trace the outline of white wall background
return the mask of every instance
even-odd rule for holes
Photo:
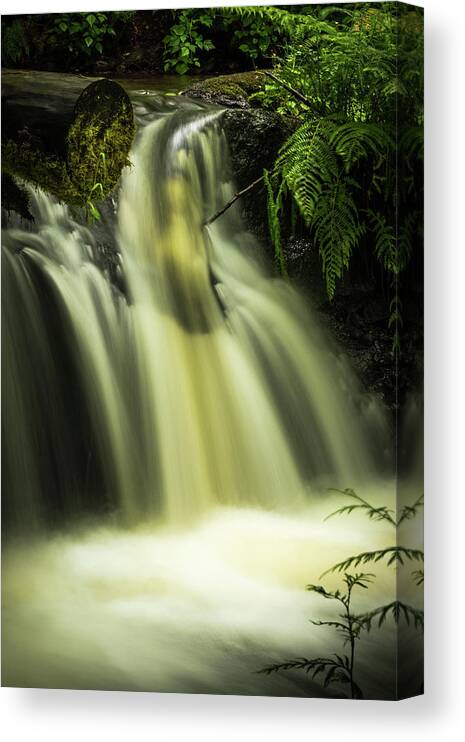
[[[445,740],[452,742],[461,737],[465,706],[464,598],[465,486],[465,407],[464,402],[465,366],[464,341],[465,295],[464,182],[465,5],[464,0],[424,0],[426,27],[427,126],[426,267],[427,308],[426,313],[426,526],[427,548],[426,619],[426,694],[422,698],[393,703],[173,695],[52,690],[0,689],[0,722],[4,741],[91,742],[142,740],[219,742],[300,740],[389,741]],[[3,0],[2,13],[20,13],[213,5],[209,2],[160,2],[139,0],[45,1]],[[254,4],[245,2],[217,0],[218,5]]]

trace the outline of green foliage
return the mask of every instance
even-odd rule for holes
[[[334,654],[328,657],[304,658],[297,658],[269,665],[258,672],[266,674],[292,670],[303,670],[315,679],[322,675],[322,687],[350,685],[350,697],[360,699],[364,697],[360,683],[355,678],[357,643],[364,633],[370,632],[373,627],[380,629],[390,617],[396,625],[402,620],[416,629],[423,630],[424,624],[424,615],[422,610],[398,600],[376,607],[366,613],[357,613],[353,611],[352,592],[354,588],[367,590],[376,577],[373,573],[349,573],[348,569],[364,564],[374,564],[386,559],[388,565],[398,566],[412,560],[424,561],[423,551],[396,545],[391,547],[365,552],[348,558],[328,569],[321,577],[331,573],[342,573],[344,589],[329,590],[321,584],[307,584],[306,589],[342,606],[343,611],[331,620],[311,620],[312,625],[327,627],[333,629],[341,640],[344,647],[349,646],[349,654]],[[362,512],[372,521],[385,521],[396,529],[402,523],[415,517],[423,504],[423,496],[419,497],[413,504],[404,506],[396,519],[393,515],[394,511],[385,506],[374,506],[356,493],[353,489],[348,488],[344,490],[332,490],[350,498],[350,502],[328,515],[326,519],[336,516]],[[413,580],[418,587],[423,583],[424,575],[423,570],[417,570],[412,573]]]
[[[357,619],[361,627],[366,631],[370,631],[375,620],[377,620],[377,628],[381,628],[390,614],[397,625],[402,617],[409,626],[411,621],[416,629],[424,629],[424,614],[422,610],[417,609],[398,600],[397,600],[379,607],[365,614],[360,615]]]
[[[255,7],[231,7],[196,9],[188,9],[176,12],[176,19],[165,38],[164,67],[165,71],[172,71],[182,75],[199,68],[207,57],[207,53],[215,50],[214,37],[222,38],[227,33],[229,50],[253,65],[265,63],[291,36],[292,29],[296,26],[297,15],[286,10],[264,6]]]
[[[411,505],[404,506],[401,511],[397,519],[393,517],[394,511],[384,506],[377,507],[372,505],[360,496],[351,488],[347,488],[343,490],[332,488],[330,491],[338,493],[346,497],[351,498],[352,502],[339,508],[335,511],[329,514],[325,520],[327,520],[335,516],[346,514],[350,514],[357,510],[362,510],[370,520],[380,521],[385,520],[395,527],[397,527],[406,520],[412,519],[417,515],[418,511],[423,505],[423,494]]]
[[[267,206],[268,224],[270,233],[270,237],[275,250],[275,261],[277,272],[284,277],[287,277],[287,271],[284,254],[283,255],[281,236],[281,228],[279,218],[279,213],[282,207],[282,199],[285,186],[284,182],[279,186],[277,194],[275,195],[272,182],[269,175],[269,173],[266,169],[263,176],[267,192]]]
[[[100,219],[100,214],[95,204],[110,194],[118,181],[123,167],[129,164],[128,155],[134,133],[134,122],[132,106],[126,93],[114,83],[107,81],[98,81],[85,88],[75,106],[75,116],[68,130],[64,145],[65,155],[42,152],[26,135],[19,141],[6,140],[2,144],[2,172],[36,184],[63,202],[73,206],[84,207],[90,219]],[[115,93],[112,85],[120,92]]]
[[[355,699],[363,699],[363,693],[361,688],[354,678],[355,654],[355,644],[369,620],[363,621],[352,612],[352,592],[355,587],[367,590],[375,575],[369,573],[361,573],[353,574],[345,573],[344,578],[345,590],[329,591],[321,585],[307,585],[306,589],[319,595],[325,599],[342,605],[343,612],[336,620],[326,621],[312,621],[313,625],[330,627],[335,630],[340,637],[344,646],[349,646],[350,653],[341,655],[336,653],[330,657],[320,657],[309,659],[301,658],[267,666],[259,672],[267,674],[280,671],[302,669],[307,673],[312,673],[312,679],[316,678],[321,674],[325,674],[323,681],[324,688],[334,684],[349,684],[351,697]]]
[[[2,66],[16,65],[29,51],[29,47],[23,24],[20,20],[15,19],[8,25],[2,18],[2,42],[1,46]]]
[[[221,22],[225,29],[231,32],[231,40],[233,48],[236,47],[253,63],[266,60],[277,46],[290,37],[291,21],[292,14],[277,8],[262,6],[255,7],[244,7],[222,8]]]
[[[277,10],[286,29],[288,40],[281,55],[276,55],[273,76],[253,98],[263,105],[300,118],[301,124],[281,149],[270,177],[275,193],[279,192],[280,182],[285,182],[288,197],[283,199],[279,218],[285,221],[294,201],[304,226],[319,249],[328,297],[332,299],[354,251],[362,247],[369,249],[391,278],[395,299],[389,322],[395,331],[395,346],[401,322],[400,301],[398,296],[399,276],[407,267],[422,238],[423,78],[422,12],[418,9],[403,9],[394,2],[375,6],[361,4],[345,8],[315,7],[300,15]]]
[[[110,15],[105,13],[98,12],[92,13],[84,13],[66,13],[55,16],[52,25],[45,33],[47,42],[64,48],[74,58],[102,56],[105,42],[116,35],[114,24],[119,14],[114,13]]]
[[[388,148],[392,145],[391,135],[380,125],[357,122],[351,123],[339,123],[333,119],[308,117],[290,137],[281,150],[275,164],[272,177],[275,188],[278,192],[283,181],[298,207],[300,214],[319,248],[328,297],[333,298],[338,280],[348,266],[352,252],[358,245],[361,237],[367,232],[367,222],[362,220],[357,204],[358,182],[349,174],[359,165],[360,161],[371,157],[375,166],[385,159]]]
[[[164,64],[165,71],[174,71],[179,74],[186,74],[190,69],[201,66],[200,53],[215,49],[212,41],[204,36],[205,30],[212,27],[214,16],[214,10],[205,9],[201,11],[184,10],[179,13],[177,21],[171,28],[164,40],[165,45]]]
[[[330,685],[337,683],[351,683],[352,698],[363,698],[363,694],[360,688],[354,681],[350,679],[350,658],[346,655],[335,654],[334,657],[320,657],[309,659],[303,658],[270,665],[258,671],[268,675],[274,672],[294,670],[304,670],[307,674],[311,673],[314,680],[317,676],[326,672],[323,682],[323,687],[326,688]]]
[[[382,549],[365,552],[351,556],[336,564],[323,573],[322,577],[333,572],[344,572],[349,568],[367,564],[379,562],[386,559],[388,566],[399,564],[404,566],[405,560],[423,561],[424,556],[423,551],[396,545]]]

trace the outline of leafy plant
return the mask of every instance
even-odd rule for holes
[[[173,25],[164,40],[165,47],[164,60],[164,71],[174,71],[179,74],[184,74],[193,68],[201,65],[200,56],[201,52],[209,51],[215,48],[211,39],[205,38],[203,29],[211,28],[214,18],[213,11],[206,9],[199,14],[191,10],[184,10],[179,13],[176,24]]]
[[[422,15],[418,9],[403,10],[394,2],[375,7],[363,4],[345,8],[315,8],[302,15],[285,14],[288,39],[282,56],[276,55],[274,69],[263,90],[253,96],[260,104],[299,118],[300,124],[281,149],[269,178],[272,194],[284,193],[272,215],[275,223],[270,231],[277,234],[276,221],[286,224],[295,204],[304,228],[319,250],[328,298],[333,299],[339,281],[349,266],[354,250],[367,248],[390,277],[390,308],[389,325],[394,331],[393,350],[398,350],[401,324],[400,276],[406,269],[416,249],[422,242],[423,68]]]
[[[329,514],[325,520],[344,514],[350,514],[357,510],[362,510],[370,520],[380,521],[385,520],[397,529],[404,521],[414,518],[423,504],[424,499],[422,494],[412,505],[403,506],[397,519],[393,515],[395,511],[384,506],[377,507],[372,505],[362,498],[352,488],[347,488],[343,490],[333,488],[329,490],[338,493],[346,497],[351,498],[352,502],[339,508],[335,511]]]
[[[381,628],[390,617],[397,624],[402,620],[416,629],[423,630],[424,618],[422,610],[398,600],[376,607],[366,613],[355,613],[353,607],[353,588],[368,589],[376,576],[372,573],[359,572],[352,574],[346,570],[364,564],[374,564],[386,559],[388,565],[400,566],[407,561],[424,561],[423,550],[397,545],[389,547],[360,553],[349,557],[329,568],[321,577],[333,573],[342,573],[345,589],[329,590],[321,584],[307,584],[306,589],[342,606],[342,611],[333,620],[311,620],[313,625],[334,629],[345,647],[349,647],[349,652],[345,654],[336,653],[328,657],[298,658],[269,665],[258,671],[265,674],[293,670],[303,670],[315,679],[323,675],[323,687],[327,688],[331,685],[349,685],[351,698],[362,699],[364,695],[360,682],[356,677],[356,647],[363,634],[369,632],[374,627]],[[335,516],[352,514],[357,511],[364,512],[370,521],[386,521],[396,529],[405,521],[414,518],[423,504],[423,495],[411,505],[404,506],[396,519],[393,511],[386,506],[375,507],[351,489],[334,490],[352,500],[328,515],[327,519]],[[416,570],[411,574],[416,585],[422,585],[424,577],[423,570]]]
[[[289,18],[293,15],[281,9],[264,6],[244,7],[222,8],[221,22],[224,28],[232,31],[232,45],[237,47],[248,59],[254,63],[267,58],[285,39],[289,38],[290,24]]]
[[[29,50],[29,46],[22,21],[15,18],[9,25],[2,17],[2,42],[1,46],[2,64],[6,66],[15,65],[21,60],[23,56],[28,54]]]
[[[255,7],[228,7],[205,9],[186,9],[176,13],[176,20],[165,37],[164,67],[165,71],[173,71],[179,74],[184,74],[200,67],[205,53],[215,50],[215,44],[212,37],[227,34],[229,47],[254,65],[268,59],[288,39],[298,16],[286,10],[265,6]]]
[[[301,658],[267,666],[259,672],[267,674],[284,670],[302,669],[307,673],[312,673],[312,678],[316,678],[321,674],[326,673],[323,682],[324,689],[333,684],[349,684],[351,697],[359,699],[363,698],[363,692],[354,678],[356,641],[367,624],[352,612],[352,592],[355,587],[366,589],[375,576],[370,573],[359,573],[352,575],[347,572],[344,576],[345,590],[329,591],[321,585],[307,585],[306,589],[319,595],[328,600],[334,601],[342,605],[343,611],[335,620],[327,621],[311,621],[314,625],[334,628],[342,640],[344,646],[349,645],[349,654],[335,654],[331,657],[320,657],[309,659]]]
[[[104,184],[107,176],[106,157],[103,151],[99,153],[99,157],[97,169],[94,179],[95,181],[88,195],[85,206],[88,222],[98,221],[102,218],[99,210],[94,203],[96,196],[101,200],[105,197]],[[98,174],[101,173],[102,181],[97,181]]]
[[[95,13],[72,13],[60,14],[54,19],[52,27],[46,32],[49,42],[65,46],[68,52],[74,57],[102,55],[106,38],[117,34],[106,13],[97,12]]]

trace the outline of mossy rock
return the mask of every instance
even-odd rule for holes
[[[250,98],[255,93],[261,90],[265,84],[266,78],[262,71],[249,71],[249,72],[218,76],[204,80],[183,91],[182,94],[193,98],[201,99],[206,102],[229,107],[242,108],[251,108],[251,103]]]
[[[110,80],[99,80],[88,86],[79,97],[75,106],[75,116],[67,134],[67,154],[66,167],[71,181],[82,199],[89,198],[102,199],[111,193],[119,179],[123,167],[129,163],[128,156],[134,134],[134,122],[132,106],[128,96],[121,86]]]
[[[128,96],[121,86],[110,80],[98,80],[87,86],[79,96],[74,106],[70,120],[66,122],[62,136],[57,137],[63,141],[52,142],[47,139],[47,131],[30,133],[25,126],[14,139],[8,139],[2,146],[2,171],[35,183],[64,202],[76,206],[90,206],[102,200],[114,190],[124,166],[129,164],[128,157],[134,134],[134,122],[132,106]]]

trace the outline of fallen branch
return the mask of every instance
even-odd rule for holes
[[[311,102],[299,91],[295,89],[272,73],[268,71],[264,71],[264,74],[271,78],[280,85],[286,89],[295,97],[299,100],[309,108],[313,108]]]
[[[235,194],[221,209],[217,211],[214,215],[204,222],[204,227],[209,225],[222,215],[242,196],[254,188],[263,181],[263,175],[254,181],[245,188]]]
[[[214,215],[204,222],[204,226],[208,226],[228,210],[237,200],[263,181],[263,175],[245,188],[238,192],[226,203],[224,207],[215,213]],[[283,81],[271,72],[267,71],[262,72],[287,90],[310,109],[312,108],[311,102],[299,91],[293,88],[285,82]]]

